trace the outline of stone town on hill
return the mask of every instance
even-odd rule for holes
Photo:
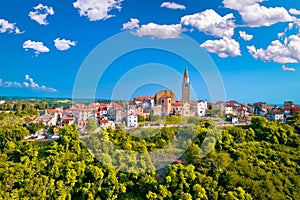
[[[175,101],[175,96],[173,92],[169,90],[164,90],[160,91],[153,96],[142,96],[136,97],[130,102],[124,102],[118,103],[112,102],[105,104],[95,102],[88,105],[78,104],[73,105],[67,109],[58,109],[46,110],[32,122],[36,123],[41,122],[48,126],[60,125],[61,127],[65,125],[77,124],[80,129],[85,129],[88,119],[92,118],[96,119],[100,128],[106,128],[110,127],[115,128],[116,125],[120,124],[124,124],[129,128],[134,128],[138,127],[138,119],[142,117],[144,119],[157,116],[162,117],[175,116],[190,117],[188,116],[209,117],[215,117],[215,112],[219,110],[219,118],[225,118],[233,124],[245,124],[251,120],[251,116],[256,115],[265,116],[270,120],[283,122],[288,118],[292,116],[295,112],[300,111],[300,107],[296,105],[291,101],[284,102],[284,106],[268,105],[264,102],[258,102],[251,104],[244,104],[234,101],[210,103],[203,100],[194,101],[190,100],[190,81],[187,68],[185,70],[182,83],[182,96],[181,100]]]

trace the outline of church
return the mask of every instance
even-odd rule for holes
[[[146,118],[150,116],[160,116],[164,117],[175,116],[184,116],[182,117],[197,116],[204,117],[206,114],[207,102],[202,100],[198,101],[191,101],[190,96],[190,89],[191,91],[189,74],[187,68],[185,68],[182,81],[181,87],[181,99],[176,101],[175,100],[175,95],[173,91],[165,89],[158,92],[153,96],[139,96],[134,98],[133,102],[127,102],[127,108],[124,110],[128,112],[123,112],[124,116],[121,115],[117,118],[123,119],[127,119],[127,127],[138,127],[138,116],[142,116]]]
[[[155,104],[157,108],[156,110],[162,109],[161,110],[161,116],[169,116],[173,115],[180,116],[190,116],[190,82],[187,67],[184,72],[182,84],[182,93],[181,100],[175,101],[177,102],[174,101],[175,97],[175,95],[172,91],[168,90],[163,90],[157,93],[156,94],[154,98]]]

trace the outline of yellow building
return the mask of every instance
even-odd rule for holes
[[[161,105],[162,107],[162,115],[165,116],[169,116],[171,111],[171,104],[175,102],[174,101],[175,96],[173,92],[169,90],[163,90],[157,93],[156,94],[154,100],[156,105]]]
[[[161,103],[161,99],[162,97],[166,97],[166,96],[171,98],[171,102],[169,103],[174,103],[175,95],[171,90],[163,90],[157,93],[156,94],[154,100],[155,98],[155,103],[156,105],[160,105]]]

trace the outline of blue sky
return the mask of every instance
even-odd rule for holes
[[[300,46],[300,1],[274,0],[265,1],[261,0],[178,0],[174,1],[152,0],[96,0],[92,1],[80,0],[34,0],[28,1],[12,0],[1,2],[0,15],[0,96],[35,96],[58,97],[71,97],[76,76],[83,62],[94,48],[102,42],[119,33],[128,31],[137,38],[143,37],[161,41],[168,40],[173,41],[181,39],[183,34],[187,35],[197,42],[207,52],[216,66],[223,80],[227,100],[233,99],[244,102],[266,101],[270,103],[281,103],[285,100],[293,100],[300,104],[300,82],[299,78]],[[117,59],[107,68],[100,81],[95,95],[99,98],[110,98],[112,91],[119,80],[130,72],[134,74],[127,76],[128,80],[119,85],[123,93],[113,97],[123,99],[138,95],[154,95],[157,90],[168,87],[178,93],[177,98],[180,98],[181,79],[180,75],[187,66],[195,95],[192,95],[194,99],[210,99],[210,91],[203,78],[186,60],[177,57],[171,53],[148,49],[141,51],[132,52]],[[151,62],[154,69],[158,63],[174,70],[174,74],[167,70],[155,71],[155,78],[163,80],[170,79],[170,85],[164,85],[158,81],[141,85],[135,85],[136,90],[125,92],[129,88],[133,87],[129,81],[138,76],[150,80],[151,74],[132,69],[142,65],[151,70]],[[99,63],[103,59],[99,54]]]

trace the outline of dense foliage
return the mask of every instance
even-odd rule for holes
[[[76,126],[67,126],[60,130],[60,140],[48,142],[36,141],[22,141],[23,136],[30,133],[20,122],[8,123],[2,120],[0,127],[0,199],[277,199],[300,199],[300,142],[298,134],[294,132],[294,126],[270,122],[260,117],[254,117],[251,126],[229,126],[221,128],[210,122],[194,118],[189,121],[196,125],[182,128],[172,127],[166,127],[160,130],[147,128],[142,130],[138,137],[137,132],[127,132],[121,128],[104,130],[100,133],[90,134],[81,140]],[[168,148],[168,152],[177,152],[181,147],[190,147],[178,160],[155,172],[151,155],[159,149]],[[140,152],[143,156],[135,157],[121,153],[122,149],[128,152]],[[138,173],[138,168],[147,169],[145,173]],[[172,146],[167,146],[174,141],[180,143]],[[132,168],[131,173],[124,171]],[[111,146],[116,146],[120,148],[116,150]],[[85,146],[94,147],[87,150]]]

